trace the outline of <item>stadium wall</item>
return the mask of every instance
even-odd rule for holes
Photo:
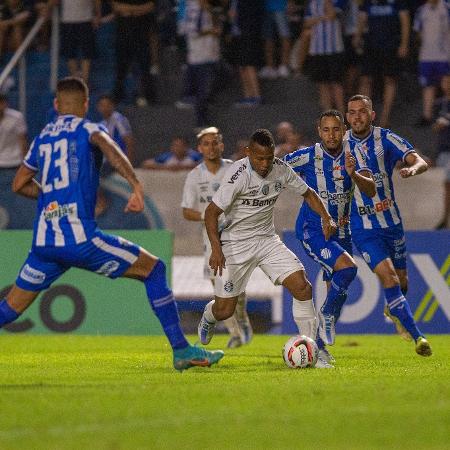
[[[406,239],[408,254],[409,287],[407,298],[419,328],[425,333],[450,333],[450,231],[412,231],[406,232]],[[393,324],[383,316],[384,300],[383,291],[376,277],[370,270],[359,255],[355,255],[358,267],[358,276],[354,283],[350,286],[348,299],[336,328],[338,333],[378,333],[382,334],[395,332]],[[286,231],[283,235],[285,244],[296,253],[304,264],[308,277],[312,284],[317,307],[320,307],[326,295],[326,288],[317,264],[306,254],[292,231]],[[281,330],[283,334],[297,334],[297,328],[292,318],[292,298],[284,289],[283,298],[283,320]]]
[[[156,316],[151,312],[143,284],[129,279],[112,280],[99,275],[78,269],[72,269],[67,272],[49,289],[43,292],[28,310],[15,322],[1,329],[0,333],[8,333],[27,332],[37,334],[55,333],[135,335],[162,334],[162,330]],[[0,299],[9,290],[26,258],[31,242],[31,231],[0,231],[0,245],[2,249],[2,259],[0,275]],[[111,232],[137,243],[164,260],[168,268],[168,279],[171,280],[171,264],[173,249],[173,234],[165,230],[131,231],[120,230]]]

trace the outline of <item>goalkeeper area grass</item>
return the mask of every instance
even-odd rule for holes
[[[288,336],[256,335],[250,344],[237,349],[225,350],[225,356],[218,365],[208,368],[195,367],[179,374],[172,367],[172,355],[164,337],[48,336],[1,334],[0,339],[0,449],[43,449],[47,450],[84,449],[319,449],[449,449],[450,423],[450,336],[429,336],[435,354],[427,359],[416,355],[413,344],[402,341],[398,336],[382,336],[338,335],[336,344],[330,349],[336,358],[336,369],[289,369],[284,364],[280,351]],[[216,335],[209,347],[224,348],[228,339],[226,335]]]

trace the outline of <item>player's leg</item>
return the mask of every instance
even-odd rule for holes
[[[28,291],[20,288],[15,284],[11,289],[4,299],[0,300],[0,328],[14,321],[29,307],[39,294],[41,292]]]
[[[240,329],[242,333],[242,340],[243,344],[248,344],[251,340],[253,335],[253,331],[252,327],[247,311],[247,296],[244,291],[243,293],[239,294],[235,311],[235,316],[238,322]]]
[[[172,292],[168,286],[166,276],[166,267],[163,261],[140,247],[122,238],[106,234],[98,231],[92,239],[86,243],[78,246],[79,267],[113,278],[124,277],[142,281],[146,289],[149,304],[160,322],[164,332],[173,350],[173,361],[175,369],[182,370],[195,366],[209,366],[219,361],[223,356],[223,352],[208,352],[203,349],[192,346],[187,341],[181,328],[177,307]]]
[[[7,324],[16,320],[33,302],[37,297],[41,291],[46,289],[61,275],[67,270],[59,264],[47,259],[44,259],[33,251],[31,251],[21,269],[15,283],[4,299],[0,299],[0,328]]]
[[[239,246],[236,244],[225,244],[222,248],[226,261],[226,266],[223,270],[221,276],[217,273],[215,277],[214,284],[215,299],[207,304],[204,311],[198,327],[198,333],[200,341],[206,345],[211,341],[217,321],[226,320],[234,314],[239,296],[244,292],[251,274],[258,264],[258,257],[256,252],[252,243],[244,242]]]

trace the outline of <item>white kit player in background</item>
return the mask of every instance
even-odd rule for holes
[[[202,230],[205,262],[204,267],[204,276],[214,284],[214,274],[209,265],[209,260],[211,253],[211,248],[204,222],[204,213],[214,194],[218,189],[227,170],[234,162],[221,158],[224,150],[223,138],[217,127],[209,127],[200,131],[197,135],[197,149],[203,156],[203,162],[190,171],[186,179],[183,192],[182,206],[184,218],[191,221],[203,222]],[[228,343],[228,348],[235,348],[247,343],[251,340],[253,332],[246,308],[247,301],[245,292],[241,292],[238,299],[235,313],[223,322],[230,334],[230,339]],[[224,217],[223,215],[219,217],[219,228],[223,225]]]
[[[285,163],[273,155],[275,147],[273,137],[268,130],[260,129],[253,133],[246,151],[247,157],[237,161],[231,165],[224,177],[222,183],[205,212],[205,223],[212,250],[209,264],[215,275],[215,299],[207,304],[198,328],[199,340],[204,344],[208,344],[212,339],[216,322],[231,317],[234,313],[239,295],[244,292],[248,281],[254,269],[258,267],[270,278],[273,283],[287,288],[293,296],[293,316],[301,334],[316,340],[317,322],[312,296],[311,284],[307,279],[303,265],[298,259],[283,243],[275,232],[274,219],[274,206],[278,197],[283,189],[290,188],[302,197],[322,219],[324,236],[327,240],[336,230],[336,225],[318,195]],[[225,216],[225,224],[220,234],[218,230],[219,218],[223,212]],[[333,367],[323,361],[319,361],[315,367]]]

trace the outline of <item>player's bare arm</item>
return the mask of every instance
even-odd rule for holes
[[[418,175],[424,172],[428,169],[428,165],[416,152],[412,152],[407,155],[405,159],[405,164],[406,162],[407,167],[402,168],[400,171],[400,176],[403,178],[407,178],[416,175]]]
[[[123,177],[128,181],[133,190],[125,209],[125,212],[141,212],[144,208],[144,197],[142,185],[137,178],[132,166],[130,162],[117,145],[107,134],[101,131],[92,134],[91,138],[91,142],[100,149],[114,169]]]
[[[183,217],[187,220],[192,221],[201,222],[205,219],[199,211],[189,208],[183,208]]]
[[[39,196],[40,186],[38,182],[33,178],[36,173],[37,172],[29,168],[24,165],[21,165],[18,170],[16,174],[12,184],[12,188],[13,192],[17,193],[25,197],[35,199]]]
[[[337,228],[336,224],[318,195],[313,189],[309,188],[303,196],[305,200],[314,212],[315,211],[322,219],[322,227],[325,239],[327,240],[336,232]]]
[[[209,262],[211,268],[216,276],[218,271],[220,276],[222,275],[222,269],[225,268],[225,258],[222,250],[218,228],[218,218],[224,212],[212,201],[205,210],[205,226],[211,245],[211,256]]]
[[[363,193],[370,197],[374,197],[376,193],[376,186],[371,173],[368,171],[363,170],[359,172],[356,171],[356,160],[349,150],[345,150],[345,168],[348,174]]]

